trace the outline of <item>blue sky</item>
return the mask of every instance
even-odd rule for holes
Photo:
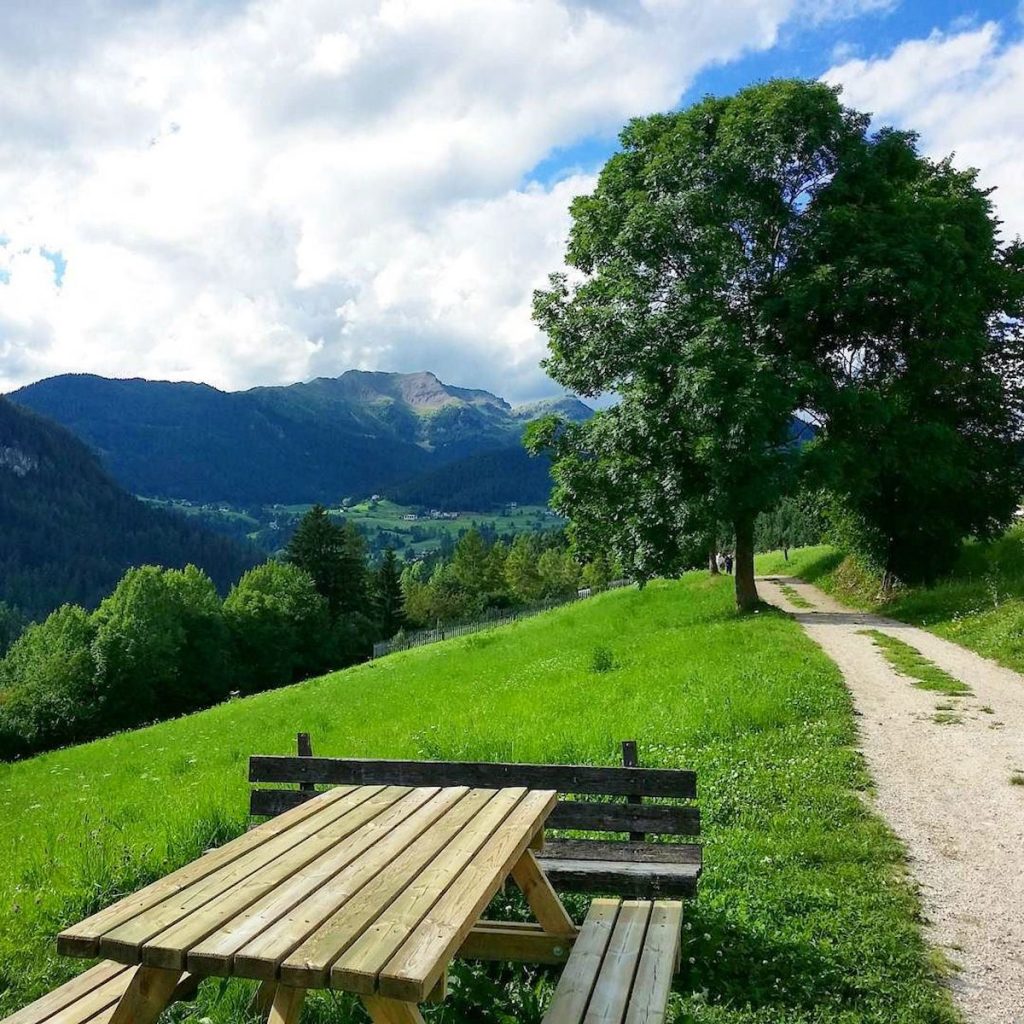
[[[572,196],[588,190],[625,120],[776,76],[822,77],[843,87],[845,101],[887,123],[919,131],[924,152],[980,168],[983,184],[992,185],[1006,236],[1024,231],[1024,24],[1019,3],[903,0],[348,0],[89,0],[54,0],[46,5],[10,0],[0,10],[0,392],[64,371],[199,381],[230,389],[336,375],[349,368],[434,372],[454,384],[485,387],[518,402],[558,392],[539,367],[546,343],[530,320],[530,294],[561,266]]]

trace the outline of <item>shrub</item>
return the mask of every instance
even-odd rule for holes
[[[224,613],[232,637],[239,682],[242,689],[249,692],[289,683],[324,667],[328,653],[329,618],[327,604],[307,572],[290,563],[269,562],[247,572],[231,591],[224,603]]]
[[[43,623],[30,626],[14,643],[0,665],[0,757],[6,759],[89,738],[101,730],[101,708],[92,649],[94,628],[87,613],[80,606],[66,605],[53,612]]]

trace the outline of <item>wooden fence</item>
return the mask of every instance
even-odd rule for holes
[[[463,636],[517,621],[557,607],[576,602],[592,596],[592,589],[586,588],[578,591],[576,595],[568,598],[554,598],[513,609],[490,609],[474,620],[401,634],[389,640],[373,644],[372,658],[376,659],[395,652]],[[619,579],[610,582],[606,589],[616,589],[631,585],[631,580]]]

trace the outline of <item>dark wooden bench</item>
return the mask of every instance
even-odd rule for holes
[[[299,734],[299,756],[252,756],[248,776],[254,784],[291,784],[299,788],[253,788],[250,809],[254,816],[274,816],[312,797],[318,786],[346,784],[468,786],[487,787],[520,786],[558,790],[560,800],[548,820],[549,829],[597,834],[601,836],[548,838],[537,858],[554,886],[564,891],[653,899],[694,896],[702,867],[701,846],[691,843],[649,841],[649,836],[674,837],[699,835],[700,811],[689,802],[696,798],[696,777],[692,771],[636,767],[636,744],[630,740],[623,744],[625,767],[499,763],[383,760],[313,757],[307,734]]]
[[[110,961],[103,961],[5,1019],[1,1024],[107,1024],[132,980],[138,968]],[[187,1000],[194,994],[200,979],[196,976],[185,974],[177,984],[172,1000]]]

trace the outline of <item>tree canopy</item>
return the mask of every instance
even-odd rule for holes
[[[1004,521],[1016,482],[1005,365],[1016,344],[1005,324],[1015,296],[1011,257],[998,248],[989,201],[970,175],[921,157],[910,134],[869,130],[869,116],[843,107],[836,90],[815,82],[773,81],[724,98],[707,98],[685,110],[629,122],[593,193],[574,200],[566,261],[573,272],[552,274],[549,288],[535,293],[534,316],[549,338],[547,369],[558,382],[588,397],[614,392],[619,402],[584,425],[546,422],[532,431],[531,447],[554,454],[555,505],[573,519],[573,531],[584,546],[599,536],[640,580],[680,568],[696,544],[726,523],[735,537],[737,604],[756,604],[753,558],[755,517],[815,471],[862,519],[907,530],[929,505],[923,495],[973,490],[956,515],[955,531],[980,530]],[[892,493],[905,493],[906,473],[919,469],[905,445],[924,445],[943,486],[923,489],[909,516],[894,524]],[[793,416],[809,409],[816,417],[821,439],[805,446],[793,439]],[[890,439],[872,419],[881,405],[914,432]],[[946,399],[937,423],[926,397],[940,384]],[[903,457],[878,460],[870,454],[876,446],[903,445]],[[958,472],[972,457],[983,466],[966,481]],[[888,508],[876,514],[871,495],[889,494]],[[862,482],[849,469],[871,464]]]

